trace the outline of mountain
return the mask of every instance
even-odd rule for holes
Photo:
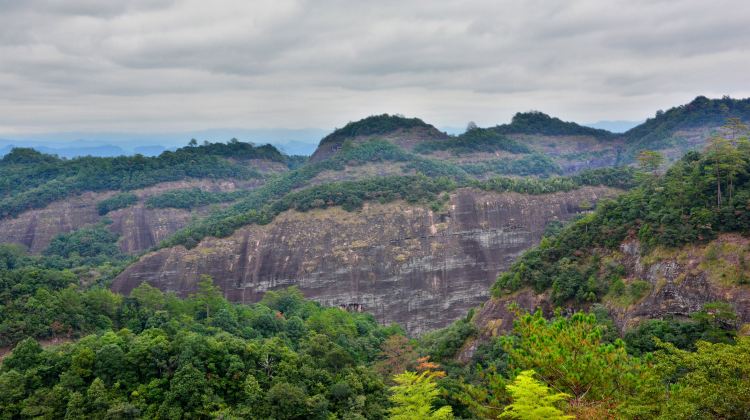
[[[722,328],[736,330],[750,324],[750,275],[747,260],[750,256],[750,217],[747,208],[750,196],[750,145],[746,139],[733,146],[728,142],[720,149],[712,149],[705,153],[690,152],[663,174],[654,173],[644,178],[638,187],[600,206],[591,214],[542,239],[541,244],[525,252],[508,270],[501,274],[492,288],[492,298],[480,307],[473,318],[478,332],[456,357],[464,361],[471,360],[479,342],[487,342],[511,328],[514,315],[508,304],[514,302],[527,311],[541,310],[550,315],[557,306],[570,311],[600,307],[609,314],[619,333],[623,334],[664,319],[690,323],[694,315],[708,308],[722,308],[733,315]],[[727,178],[717,180],[714,166],[717,161],[724,162],[720,174],[730,174]],[[676,340],[675,336],[660,336],[664,341]]]
[[[382,418],[409,401],[425,413],[451,408],[457,418],[493,418],[522,403],[559,417],[563,413],[584,418],[741,418],[747,410],[750,308],[750,216],[750,144],[740,119],[722,123],[720,116],[741,116],[742,100],[716,107],[722,100],[675,108],[645,123],[663,132],[652,136],[644,128],[618,136],[537,113],[518,114],[510,124],[447,135],[418,119],[384,115],[356,122],[324,138],[314,159],[287,155],[274,146],[240,142],[191,144],[153,156],[87,157],[65,159],[29,148],[14,148],[0,160],[0,359],[0,417],[101,418],[221,417],[234,418]],[[646,154],[633,169],[634,156],[650,147],[666,151],[689,150],[677,160],[664,166],[659,154]],[[692,129],[695,136],[690,144],[663,142]],[[695,123],[683,114],[704,116]]]
[[[702,147],[723,116],[742,115],[746,101],[696,99],[693,103],[666,112],[621,135],[566,122],[539,112],[518,113],[509,124],[486,128],[472,127],[460,135],[448,135],[419,119],[383,114],[350,123],[324,137],[310,160],[284,154],[272,145],[256,146],[241,142],[195,144],[152,157],[86,158],[63,160],[27,149],[16,149],[0,162],[3,180],[0,184],[0,241],[20,244],[33,253],[45,254],[60,236],[74,241],[76,232],[101,223],[111,235],[101,247],[137,258],[108,279],[116,291],[127,293],[145,280],[156,287],[184,295],[192,293],[203,275],[211,274],[228,299],[243,302],[258,301],[266,291],[293,284],[320,302],[371,311],[383,322],[399,322],[415,335],[445,325],[488,297],[488,286],[524,250],[538,242],[546,228],[588,212],[597,201],[616,196],[634,185],[633,170],[611,167],[634,162],[633,154],[647,147],[665,145],[644,134],[649,126],[673,137],[688,127],[706,133],[690,147]],[[691,115],[702,116],[698,123],[689,123]]]
[[[348,141],[356,143],[376,138],[385,140],[405,149],[409,150],[421,141],[447,138],[447,136],[432,126],[417,118],[408,118],[398,115],[383,114],[365,118],[356,122],[352,122],[324,137],[311,157],[311,162],[319,162],[332,156]]]
[[[494,130],[502,134],[526,134],[552,136],[590,136],[604,139],[614,137],[613,133],[608,131],[579,125],[573,122],[566,122],[538,111],[531,111],[533,112],[519,113],[515,114],[510,123],[496,126]]]

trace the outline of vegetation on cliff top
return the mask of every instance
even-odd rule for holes
[[[227,144],[219,143],[207,143],[201,146],[194,145],[163,153],[157,157],[145,157],[140,155],[109,158],[84,157],[68,160],[42,154],[32,149],[15,148],[0,161],[0,217],[15,216],[25,210],[44,207],[53,201],[86,191],[121,190],[131,190],[145,187],[162,182],[193,178],[220,179],[224,178],[245,179],[261,177],[260,173],[244,164],[234,163],[235,160],[262,159],[285,163],[287,158],[272,146],[268,145],[256,147],[250,144],[234,141]]]
[[[332,133],[322,139],[320,145],[333,142],[342,142],[348,139],[360,136],[369,136],[386,134],[400,129],[405,130],[416,128],[421,128],[434,129],[434,127],[424,122],[418,118],[408,118],[398,115],[381,114],[367,117],[358,121],[348,123],[342,128],[337,129]]]
[[[474,127],[468,130],[463,134],[443,140],[429,140],[420,142],[414,149],[414,152],[419,153],[426,154],[441,150],[446,150],[458,155],[467,153],[480,152],[489,152],[504,151],[517,154],[527,153],[531,153],[531,149],[527,146],[519,142],[509,138],[497,132],[493,129],[481,128]]]
[[[612,168],[588,171],[569,178],[529,179],[496,178],[486,181],[476,181],[466,177],[464,172],[454,166],[412,155],[389,143],[380,141],[372,141],[357,145],[346,144],[342,151],[331,159],[304,166],[300,169],[282,174],[270,180],[258,189],[248,192],[245,197],[227,208],[216,212],[175,233],[158,246],[165,247],[180,245],[192,247],[207,236],[225,237],[244,225],[269,223],[278,213],[289,209],[304,210],[340,205],[349,210],[358,209],[365,201],[372,200],[387,202],[399,199],[414,203],[421,202],[439,209],[438,194],[451,191],[460,186],[472,187],[501,192],[510,191],[533,194],[540,194],[570,190],[586,185],[608,185],[627,186],[634,174],[630,169]],[[352,181],[336,182],[307,188],[298,192],[293,191],[324,170],[378,160],[406,161],[408,168],[415,171],[417,175],[380,177]]]
[[[659,161],[653,154],[643,153],[641,162],[646,172],[639,186],[613,200],[600,203],[594,213],[572,224],[553,237],[544,239],[539,246],[528,251],[506,272],[501,275],[492,290],[495,295],[511,292],[525,286],[530,286],[539,292],[551,288],[554,301],[561,303],[572,299],[580,302],[597,300],[609,292],[621,275],[616,266],[602,265],[596,249],[615,249],[626,238],[638,239],[644,253],[656,246],[672,247],[710,240],[722,232],[750,233],[750,143],[745,136],[738,136],[732,140],[715,136],[705,153],[690,152],[663,174],[658,171]]]
[[[709,99],[704,96],[698,96],[688,104],[671,108],[666,111],[657,111],[655,116],[648,119],[643,123],[627,131],[623,135],[634,156],[642,149],[657,149],[678,130],[704,126],[710,126],[717,127],[723,125],[729,118],[738,118],[745,121],[750,121],[750,99],[734,99],[727,97],[719,99]]]
[[[557,118],[538,111],[533,111],[522,113],[516,113],[512,119],[510,124],[499,125],[490,129],[500,134],[522,134],[556,136],[591,136],[599,138],[611,138],[616,136],[612,133],[605,130],[582,126],[572,122],[565,122]]]

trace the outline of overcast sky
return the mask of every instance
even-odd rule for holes
[[[750,97],[750,0],[622,1],[589,0],[533,1],[380,0],[376,1],[120,0],[0,0],[0,131],[1,135],[47,132],[137,132],[184,131],[217,128],[332,128],[367,115],[386,112],[417,116],[437,126],[463,126],[471,119],[484,126],[508,121],[514,112],[537,109],[571,121],[590,122],[605,119],[643,120],[658,109],[689,102],[695,95]]]

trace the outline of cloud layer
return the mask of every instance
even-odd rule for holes
[[[516,111],[539,109],[571,120],[640,119],[661,108],[686,102],[698,94],[750,96],[747,73],[750,68],[750,3],[744,0],[622,1],[583,0],[471,1],[434,1],[254,0],[145,0],[109,2],[94,0],[0,0],[0,134],[54,131],[136,131],[191,130],[224,127],[263,128],[332,127],[374,113],[388,112],[419,116],[438,125],[461,125],[470,119],[486,125],[506,121]]]

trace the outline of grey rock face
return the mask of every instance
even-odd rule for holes
[[[402,203],[368,205],[360,211],[349,213],[337,208],[311,211],[306,213],[286,212],[268,226],[247,226],[226,239],[207,238],[191,251],[179,246],[146,255],[119,275],[112,286],[115,291],[127,293],[143,281],[161,289],[187,295],[195,290],[201,274],[211,275],[229,300],[240,302],[254,302],[260,299],[265,291],[295,285],[307,296],[324,304],[358,309],[373,313],[382,323],[398,322],[414,335],[443,326],[465,315],[467,310],[485,300],[490,286],[501,271],[508,267],[523,250],[538,242],[547,223],[553,220],[565,220],[580,211],[579,204],[614,195],[617,191],[604,187],[587,187],[572,192],[533,196],[510,193],[490,193],[464,189],[452,194],[448,208],[438,213]]]

